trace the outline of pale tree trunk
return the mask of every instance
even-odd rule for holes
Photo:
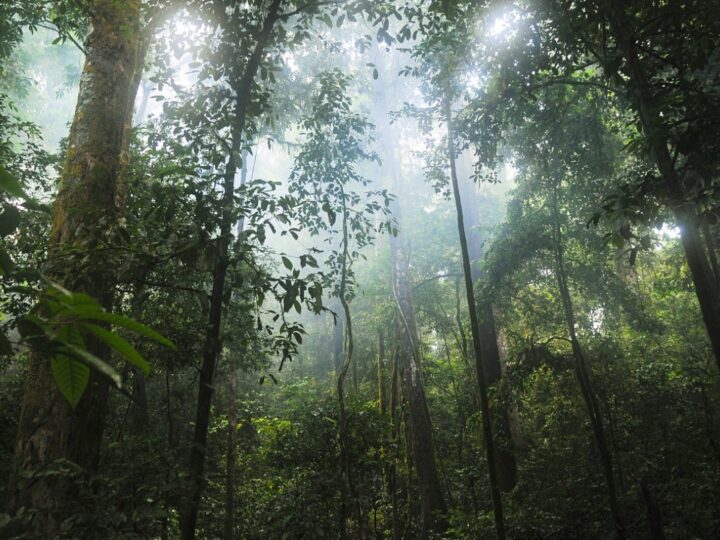
[[[384,334],[382,328],[379,328],[377,338],[377,387],[378,403],[381,414],[385,416],[387,409],[387,401],[385,375],[385,343]]]
[[[393,292],[397,306],[396,343],[390,386],[390,409],[394,430],[394,446],[398,453],[393,456],[398,459],[402,441],[401,424],[405,425],[405,456],[408,474],[404,497],[407,503],[407,518],[404,526],[400,512],[400,499],[402,495],[400,476],[395,459],[389,469],[392,510],[392,525],[393,539],[408,538],[412,516],[413,500],[410,489],[412,466],[416,471],[418,480],[422,518],[421,538],[426,538],[433,533],[441,535],[447,528],[447,508],[435,459],[431,419],[428,409],[421,374],[421,362],[419,344],[408,273],[409,255],[407,247],[397,238],[390,236]],[[377,89],[373,110],[377,117],[378,134],[386,159],[390,191],[400,193],[403,174],[396,128],[389,123],[391,106],[389,97],[397,98],[396,88],[385,85]],[[401,220],[400,205],[396,201],[392,208],[392,214],[399,224]],[[395,73],[399,66],[387,66],[387,74]]]
[[[135,73],[141,68],[140,1],[95,0],[92,4],[91,31],[85,43],[86,56],[75,114],[69,136],[67,154],[55,207],[55,215],[51,237],[49,277],[72,290],[83,292],[99,300],[104,307],[111,308],[114,279],[113,265],[106,256],[86,255],[93,245],[107,246],[116,242],[111,232],[124,197],[120,180],[124,149],[127,143],[126,128],[129,124],[138,80]],[[29,369],[18,432],[10,490],[10,511],[24,507],[37,510],[32,533],[45,538],[53,538],[59,524],[51,514],[73,496],[70,484],[51,476],[20,480],[19,474],[24,471],[36,471],[50,467],[54,460],[66,458],[90,473],[97,467],[107,405],[108,383],[93,370],[86,392],[75,410],[71,409],[56,387],[51,371],[49,358],[39,353],[33,355]],[[108,359],[108,350],[95,341],[88,340],[87,345],[90,352],[102,358]]]
[[[391,237],[390,241],[393,270],[393,288],[398,310],[400,334],[399,345],[404,365],[404,384],[410,423],[412,456],[417,472],[423,523],[421,537],[428,538],[431,533],[442,534],[447,528],[447,509],[435,460],[432,426],[421,376],[421,366],[419,342],[408,274],[409,258],[407,250],[397,238]]]

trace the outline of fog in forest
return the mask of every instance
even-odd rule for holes
[[[720,197],[720,7],[713,2],[358,0],[8,0],[0,4],[0,419],[0,538],[145,539],[679,539],[720,537]]]

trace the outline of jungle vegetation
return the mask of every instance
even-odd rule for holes
[[[393,539],[720,539],[720,2],[691,0],[2,0],[0,12],[0,537],[20,539]]]

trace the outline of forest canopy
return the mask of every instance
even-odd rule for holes
[[[0,537],[18,539],[421,539],[711,539],[720,533],[720,2],[692,0],[2,0],[0,12]]]

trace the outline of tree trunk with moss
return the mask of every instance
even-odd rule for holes
[[[429,538],[433,533],[442,534],[447,528],[447,508],[441,485],[434,454],[434,445],[431,420],[421,376],[420,349],[408,275],[409,259],[408,252],[398,239],[391,237],[390,241],[393,270],[393,289],[397,305],[397,310],[399,321],[399,346],[404,367],[404,389],[408,407],[412,458],[417,471],[422,517],[421,539]]]
[[[483,295],[478,295],[477,308],[481,349],[483,353],[482,358],[486,381],[488,388],[498,386],[503,375],[503,369],[498,342],[498,335],[492,301]],[[510,411],[501,401],[491,408],[495,430],[497,447],[496,460],[499,487],[502,492],[510,492],[517,483],[517,468],[510,424]],[[464,210],[463,217],[471,266],[471,277],[474,284],[483,277],[481,266],[484,253],[484,239],[480,227],[481,222],[476,187],[473,182],[464,182],[458,186]],[[458,177],[470,178],[472,164],[468,163],[469,153],[465,152],[456,162]]]
[[[481,332],[474,290],[471,262],[466,234],[463,208],[456,166],[456,153],[454,139],[453,117],[448,93],[446,93],[443,103],[444,114],[447,128],[447,155],[450,168],[450,176],[457,217],[457,224],[466,294],[477,379],[479,388],[483,433],[485,445],[489,481],[497,538],[501,540],[506,539],[502,502],[497,472],[498,468],[497,455],[493,433],[488,392],[488,369],[483,359],[487,351],[483,349]],[[495,353],[497,354],[497,340],[493,340]],[[499,353],[497,363],[499,370]]]
[[[91,3],[91,31],[85,43],[86,57],[74,119],[69,136],[67,154],[55,207],[47,276],[69,289],[85,293],[97,299],[107,308],[111,306],[114,277],[111,253],[117,242],[116,218],[122,209],[123,193],[120,174],[137,84],[136,71],[141,68],[140,0],[97,0]],[[37,353],[31,359],[18,431],[10,490],[10,510],[14,512],[23,507],[37,511],[30,534],[46,538],[54,537],[59,525],[58,514],[73,492],[71,483],[56,476],[27,477],[27,473],[48,470],[58,459],[72,462],[91,473],[97,466],[107,404],[108,383],[93,370],[86,392],[74,411],[56,388],[48,356]],[[101,358],[108,358],[108,350],[89,339],[87,345],[90,352]]]
[[[708,335],[717,366],[720,367],[720,290],[704,249],[698,225],[700,220],[696,210],[675,167],[666,136],[667,128],[657,104],[658,98],[654,94],[645,69],[638,54],[638,46],[635,42],[636,25],[627,11],[628,4],[620,0],[612,0],[609,7],[610,29],[616,40],[618,50],[625,60],[629,86],[634,92],[634,103],[647,144],[673,205],[672,209],[680,229],[681,244],[686,257],[694,285],[701,313]]]

